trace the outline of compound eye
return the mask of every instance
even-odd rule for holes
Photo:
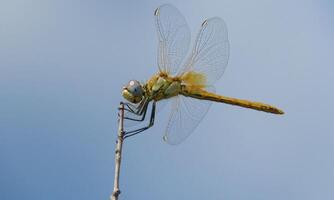
[[[141,85],[138,81],[134,80],[131,80],[129,83],[127,88],[129,92],[133,95],[138,97],[143,95],[144,91],[143,93],[143,89]]]

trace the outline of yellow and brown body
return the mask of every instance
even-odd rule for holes
[[[267,112],[275,114],[283,114],[285,113],[281,110],[273,106],[267,104],[240,99],[229,97],[224,96],[212,93],[202,89],[189,87],[186,86],[182,88],[181,93],[183,95],[189,97],[206,100],[224,103],[232,105],[240,106],[246,108],[254,109],[255,110]]]
[[[144,87],[146,91],[146,96],[149,100],[153,100],[158,101],[163,99],[167,99],[179,95],[184,95],[184,96],[198,99],[219,102],[239,106],[252,109],[266,112],[276,114],[284,114],[283,111],[273,106],[267,104],[234,98],[224,96],[209,92],[205,88],[205,83],[206,81],[205,76],[200,73],[192,72],[188,72],[180,76],[172,77],[168,73],[160,72],[152,77],[145,85]]]

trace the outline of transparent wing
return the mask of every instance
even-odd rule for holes
[[[167,72],[171,74],[175,74],[189,49],[190,41],[190,30],[187,23],[185,19],[178,9],[171,5],[166,4],[157,8],[154,13],[155,17],[156,27],[159,42],[158,49],[158,66],[160,71]]]
[[[228,63],[229,53],[229,45],[227,27],[224,21],[221,18],[216,17],[205,20],[202,24],[201,28],[196,38],[195,43],[190,56],[183,67],[179,74],[189,71],[194,71],[204,73],[206,76],[207,80],[206,84],[210,85],[216,82],[223,74]]]
[[[172,145],[176,145],[180,143],[186,139],[196,128],[201,121],[207,113],[212,103],[211,101],[201,100],[189,97],[179,95],[179,96],[172,98],[172,107],[166,130],[163,138],[165,142]],[[207,90],[214,92],[214,88],[212,87]]]

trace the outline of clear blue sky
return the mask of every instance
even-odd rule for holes
[[[221,104],[213,105],[205,118],[193,134],[182,145],[170,146],[162,141],[163,120],[158,117],[156,126],[144,134],[125,142],[121,176],[121,199],[166,199],[283,200],[334,200],[334,122],[333,118],[334,86],[334,58],[334,4],[330,1],[293,0],[271,1],[263,0],[251,1],[231,0],[179,1],[168,1],[174,5],[184,14],[194,36],[204,18],[215,16],[223,17],[228,25],[231,48],[230,62],[223,77],[216,85],[217,92],[226,95],[271,103],[280,107],[287,113],[282,117]],[[157,41],[153,18],[153,10],[165,1],[141,1],[139,5],[130,1],[83,1],[5,0],[0,3],[0,200],[7,200],[99,200],[108,199],[113,187],[114,159],[114,149],[117,125],[117,105],[122,99],[120,93],[121,87],[130,79],[146,80],[157,70],[156,61]]]

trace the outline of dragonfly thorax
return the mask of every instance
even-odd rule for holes
[[[147,82],[144,87],[146,92],[145,95],[149,100],[153,100],[157,101],[170,98],[179,94],[181,89],[181,80],[177,77],[173,77],[168,74],[163,72],[159,72],[159,73],[151,77]]]

